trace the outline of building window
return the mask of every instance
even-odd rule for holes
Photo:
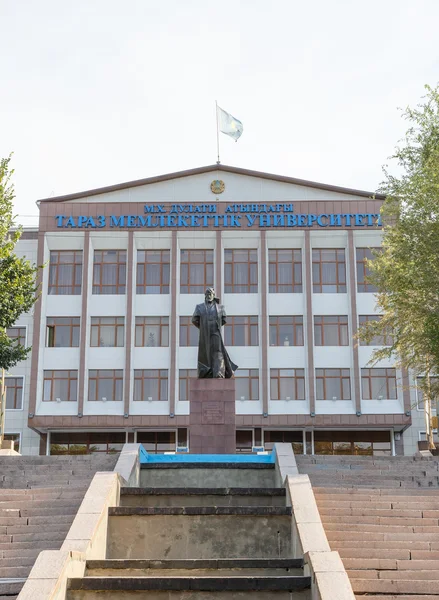
[[[303,431],[292,431],[274,430],[270,431],[264,430],[264,447],[266,451],[271,451],[273,448],[275,443],[289,443],[291,444],[295,454],[303,454]]]
[[[315,346],[349,346],[348,320],[348,316],[314,316],[314,340]]]
[[[251,453],[253,446],[253,429],[247,430],[236,430],[236,453]]]
[[[419,387],[419,383],[425,379],[418,377],[417,380],[417,385],[416,389],[417,393],[417,408],[420,410],[424,410],[425,406],[423,396],[423,390]],[[433,397],[431,403],[431,407],[432,413],[436,414],[437,408],[437,401],[438,401],[437,397]],[[436,377],[430,377],[430,381],[431,385],[435,385],[436,387],[439,382],[439,379]]]
[[[361,370],[362,396],[363,400],[372,400],[393,399],[397,399],[396,370],[393,368],[366,368]]]
[[[304,369],[270,369],[270,394],[271,400],[305,400],[305,374]]]
[[[20,433],[5,433],[4,436],[4,440],[7,441],[13,441],[14,443],[14,451],[19,453],[20,451]]]
[[[93,288],[92,293],[101,295],[114,294],[120,295],[126,293],[126,250],[94,250],[93,280]]]
[[[169,346],[169,317],[136,317],[135,324],[135,347],[165,347]]]
[[[374,456],[391,455],[391,448],[390,435],[389,431],[316,431],[314,433],[314,450],[316,455],[357,455]]]
[[[82,282],[82,250],[74,251],[65,250],[67,251],[50,251],[48,295],[80,295]]]
[[[388,346],[392,345],[392,337],[390,333],[385,333],[381,335],[376,335],[368,342],[361,339],[360,342],[360,346]],[[360,327],[364,325],[369,322],[379,321],[382,318],[378,315],[360,315],[359,318],[359,323]]]
[[[238,369],[235,373],[235,400],[259,400],[259,374],[258,369]]]
[[[232,317],[227,317],[227,322],[224,326],[224,342],[226,346],[258,346],[258,316],[234,316]]]
[[[303,320],[303,316],[269,316],[269,328],[270,346],[304,346]]]
[[[136,294],[169,294],[170,284],[170,250],[137,250],[137,269]]]
[[[5,377],[6,393],[6,409],[11,410],[21,410],[23,407],[23,377]]]
[[[48,317],[46,324],[46,347],[79,347],[80,325],[80,317]]]
[[[189,380],[197,378],[197,370],[179,369],[179,401],[190,401],[189,390]]]
[[[224,277],[225,293],[257,293],[258,289],[258,266],[257,249],[226,249],[224,252]]]
[[[312,249],[312,267],[313,293],[345,293],[347,289],[346,286],[346,274],[345,249]]]
[[[124,317],[91,317],[91,328],[90,347],[124,347]]]
[[[350,369],[316,369],[316,400],[351,400],[350,377]]]
[[[373,293],[377,291],[376,287],[366,281],[370,273],[370,271],[367,265],[367,260],[373,260],[374,258],[372,253],[372,249],[366,248],[357,248],[356,251],[357,279],[357,288],[358,292],[366,292]],[[373,251],[378,251],[380,248],[374,248]]]
[[[164,369],[143,369],[143,370],[134,370],[134,401],[168,401],[168,370]]]
[[[44,377],[43,401],[47,402],[54,401],[77,401],[77,380],[78,372],[75,370],[44,370]]]
[[[88,397],[89,401],[123,401],[123,369],[117,370],[100,369],[98,370],[89,370]]]
[[[14,327],[6,329],[7,335],[11,340],[15,340],[17,345],[25,346],[26,344],[26,327]]]
[[[269,249],[269,293],[302,293],[303,289],[302,284],[302,251],[299,249]]]
[[[121,451],[126,440],[126,436],[125,432],[52,432],[50,438],[50,455],[83,455],[97,453],[115,454]]]
[[[180,259],[180,292],[184,294],[204,294],[206,287],[213,287],[214,270],[213,255],[213,250],[181,250]]]
[[[142,444],[147,452],[151,454],[158,454],[166,452],[171,452],[176,450],[176,431],[137,431],[137,442]]]
[[[181,316],[180,319],[180,324],[179,345],[184,347],[193,346],[191,347],[198,346],[199,340],[199,330],[192,324],[191,317]]]

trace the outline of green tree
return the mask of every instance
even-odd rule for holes
[[[6,403],[5,373],[21,360],[25,359],[31,349],[23,346],[7,336],[7,329],[14,325],[21,314],[30,311],[37,298],[37,289],[36,280],[37,268],[24,258],[18,257],[13,251],[21,235],[21,228],[16,225],[13,210],[13,202],[15,197],[14,188],[11,179],[13,172],[10,168],[11,156],[0,160],[0,367],[1,371],[0,392],[0,448],[3,441]]]
[[[409,124],[406,135],[391,158],[397,165],[397,174],[392,174],[388,167],[384,167],[385,179],[378,191],[386,195],[382,210],[384,227],[382,248],[368,264],[370,272],[368,280],[377,286],[377,306],[383,316],[379,321],[368,323],[358,331],[360,338],[369,341],[376,335],[392,332],[392,346],[377,349],[372,356],[372,363],[376,364],[380,359],[392,357],[397,365],[410,369],[423,393],[424,398],[426,431],[430,448],[434,448],[431,420],[431,405],[439,390],[437,382],[430,377],[439,374],[439,87],[433,88],[426,86],[427,93],[422,103],[415,108],[407,108],[402,114]]]

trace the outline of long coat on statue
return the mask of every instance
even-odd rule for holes
[[[197,305],[192,318],[192,322],[199,330],[198,363],[198,378],[208,378],[219,377],[232,378],[234,373],[238,366],[232,362],[225,348],[221,332],[221,328],[226,322],[226,312],[224,306],[219,304],[219,300],[215,298],[212,304],[205,302]]]

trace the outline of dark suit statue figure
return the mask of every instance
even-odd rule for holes
[[[226,312],[224,306],[219,303],[219,299],[215,297],[215,291],[211,288],[207,288],[205,294],[205,302],[197,305],[192,318],[192,322],[199,330],[198,365],[198,378],[232,378],[237,367],[230,359],[224,345],[221,332],[221,328],[226,322]]]

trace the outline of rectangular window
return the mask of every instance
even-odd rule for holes
[[[164,369],[159,370],[155,369],[134,370],[134,401],[168,401],[168,370]]]
[[[351,400],[350,377],[350,369],[329,369],[316,369],[316,400]]]
[[[171,452],[176,450],[176,431],[137,431],[137,442],[142,444],[147,452],[151,454],[158,454],[166,452]]]
[[[47,402],[60,401],[77,401],[77,382],[78,372],[75,370],[44,370],[44,376],[43,401]]]
[[[124,347],[124,317],[91,317],[91,328],[90,347]]]
[[[315,346],[349,346],[348,316],[314,316],[314,340]]]
[[[269,316],[269,328],[270,346],[304,346],[303,316],[301,316]]]
[[[258,316],[234,316],[232,317],[227,317],[227,322],[224,326],[224,342],[226,346],[256,346],[259,344],[258,339]]]
[[[80,327],[80,317],[48,317],[46,324],[46,347],[79,347]]]
[[[180,292],[186,294],[204,294],[207,287],[213,287],[213,283],[214,275],[213,250],[181,250],[180,257]]]
[[[126,436],[125,432],[112,432],[52,432],[50,439],[51,443],[50,450],[50,455],[83,455],[97,453],[114,454],[121,451],[126,440]]]
[[[302,253],[301,249],[269,249],[269,293],[302,293],[303,289],[302,284]]]
[[[21,410],[23,407],[23,377],[5,377],[6,393],[6,409],[11,410]]]
[[[94,250],[93,280],[93,288],[92,293],[103,295],[113,294],[120,295],[125,294],[126,290],[126,250]]]
[[[169,317],[136,317],[135,324],[135,347],[165,347],[169,346]]]
[[[360,340],[360,346],[385,346],[392,345],[392,339],[390,333],[386,333],[382,335],[377,335],[372,338],[368,344],[366,341]],[[359,318],[359,323],[360,327],[369,322],[379,321],[381,317],[378,315],[360,315]]]
[[[397,399],[396,370],[393,368],[366,368],[361,370],[361,374],[362,396],[363,400],[372,400],[393,399]]]
[[[4,440],[7,441],[13,441],[14,443],[14,451],[16,452],[20,452],[20,433],[5,433],[4,436]]]
[[[292,431],[274,430],[270,431],[264,430],[264,446],[266,451],[271,451],[273,448],[275,443],[289,443],[291,444],[295,454],[303,454],[303,431]]]
[[[26,327],[13,327],[7,329],[7,335],[11,340],[15,340],[17,345],[25,346],[26,344]]]
[[[82,267],[83,255],[82,250],[72,251],[67,250],[63,251],[50,251],[48,295],[80,295],[82,283]]]
[[[356,248],[357,281],[357,288],[358,292],[366,292],[373,293],[377,291],[376,287],[366,281],[368,276],[370,272],[367,266],[367,260],[373,260],[374,258],[372,251],[373,250],[378,252],[379,248],[369,249],[371,248]]]
[[[305,400],[305,373],[304,369],[270,369],[270,394],[271,400]]]
[[[424,410],[424,406],[423,391],[419,386],[419,382],[423,381],[424,378],[419,377],[417,380],[417,408],[420,410]],[[431,405],[432,413],[436,414],[437,404],[437,399],[435,396],[432,400]],[[436,385],[439,383],[439,379],[436,377],[430,377],[431,385]]]
[[[258,253],[257,249],[224,249],[224,275],[225,293],[257,293],[258,289]]]
[[[313,293],[344,293],[347,291],[346,284],[346,274],[345,249],[312,249],[312,269]]]
[[[114,370],[100,369],[98,370],[89,370],[88,397],[89,401],[123,401],[123,370]]]
[[[190,379],[197,379],[197,370],[179,369],[179,401],[190,401],[189,392],[189,383]]]
[[[137,250],[137,267],[136,294],[169,294],[170,284],[170,250]]]
[[[199,330],[193,325],[191,321],[192,317],[182,316],[180,318],[180,336],[179,345],[185,347],[191,346],[193,347],[198,346],[199,338]]]
[[[259,373],[258,369],[238,369],[235,373],[235,400],[259,400]]]
[[[252,429],[248,430],[236,430],[236,453],[251,453],[253,445],[253,430]]]

